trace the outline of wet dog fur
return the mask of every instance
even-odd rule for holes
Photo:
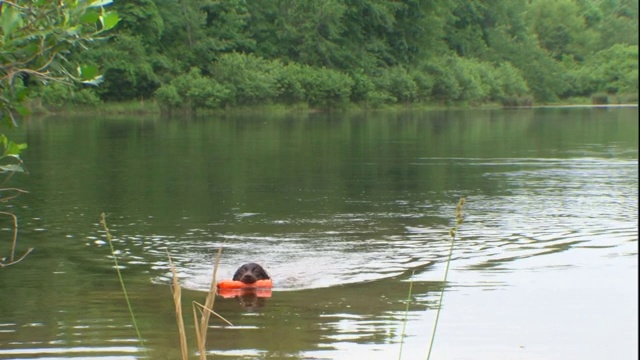
[[[239,267],[233,276],[233,281],[240,281],[246,284],[252,284],[259,280],[266,280],[271,278],[269,276],[262,266],[256,263],[246,263]]]

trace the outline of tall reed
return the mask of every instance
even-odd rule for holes
[[[211,313],[214,313],[213,308],[215,300],[215,295],[217,290],[216,285],[217,274],[220,257],[221,257],[222,247],[218,251],[215,262],[210,288],[205,301],[201,314],[199,325],[195,315],[195,306],[201,304],[194,303],[194,320],[196,324],[196,333],[201,360],[206,360],[206,341],[208,325]]]
[[[427,354],[427,360],[429,360],[433,346],[435,337],[441,309],[443,301],[444,294],[447,283],[447,279],[452,256],[454,245],[455,240],[459,225],[463,223],[463,216],[462,209],[465,203],[465,198],[461,198],[458,203],[456,207],[456,222],[454,227],[450,228],[449,233],[451,239],[450,244],[449,251],[445,268],[442,290],[440,294],[438,305],[436,312],[436,316]]]
[[[403,346],[405,337],[407,320],[408,320],[409,306],[411,301],[412,293],[413,281],[414,280],[410,279],[409,289],[406,304],[402,330],[400,336],[400,344],[399,355],[398,359],[400,360],[402,357]],[[414,270],[411,277],[412,279],[415,272],[415,270]]]
[[[105,213],[102,213],[100,223],[105,231],[107,240],[109,244],[112,257],[114,261],[115,267],[122,289],[127,306],[131,316],[132,320],[137,336],[146,358],[149,358],[144,344],[144,341],[141,335],[129,298],[120,269],[112,241],[112,236],[107,226]]]
[[[204,305],[194,301],[192,306],[198,350],[201,360],[206,360],[206,341],[208,325],[211,313],[229,325],[234,325],[220,315],[213,311],[213,307],[217,290],[216,283],[216,279],[218,266],[221,255],[222,248],[220,248],[215,261],[212,282]],[[173,298],[176,310],[176,319],[179,331],[182,360],[188,360],[188,351],[186,334],[183,315],[182,316],[181,288],[178,279],[177,271],[168,252],[167,254],[173,276],[172,287]],[[200,315],[200,319],[198,321],[198,311]]]
[[[178,327],[180,339],[181,352],[183,360],[188,360],[188,350],[185,327],[182,312],[181,289],[178,279],[178,275],[175,266],[172,261],[171,256],[167,250],[167,254],[172,274],[172,291],[173,297],[176,313],[176,319]]]

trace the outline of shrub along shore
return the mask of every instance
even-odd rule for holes
[[[38,101],[32,101],[30,105],[31,116],[42,116],[64,114],[76,115],[89,114],[120,115],[129,115],[133,114],[146,115],[184,116],[223,113],[292,113],[336,112],[388,111],[404,111],[411,110],[424,111],[450,109],[468,109],[473,108],[482,109],[520,108],[577,107],[638,106],[638,99],[636,94],[630,94],[625,96],[606,96],[606,101],[602,101],[604,96],[575,98],[551,103],[523,105],[524,106],[509,107],[499,103],[486,103],[477,105],[463,104],[452,105],[415,103],[411,104],[387,104],[376,106],[366,106],[362,104],[349,104],[334,108],[314,108],[305,103],[284,105],[278,104],[251,105],[212,109],[199,109],[195,111],[188,107],[167,112],[165,108],[154,99],[150,100],[142,100],[100,103],[96,105],[82,105],[44,106]]]

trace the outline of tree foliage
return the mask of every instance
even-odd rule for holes
[[[637,83],[637,68],[629,58],[634,51],[620,51],[638,45],[638,0],[479,0],[475,1],[457,0],[272,0],[258,1],[236,0],[115,0],[114,4],[123,19],[110,43],[77,58],[104,68],[104,86],[93,90],[103,101],[156,97],[166,107],[207,108],[278,102],[287,103],[305,102],[312,106],[330,106],[348,101],[374,105],[417,102],[478,103],[526,98],[547,102],[574,95],[588,96],[592,91],[633,92],[638,90],[629,84]],[[188,91],[177,88],[175,83],[191,77],[196,81],[198,89],[217,94],[212,101],[196,101],[187,96]],[[600,69],[609,68],[611,63],[621,65],[615,76]],[[212,82],[207,91],[203,87],[205,81]]]
[[[71,0],[64,3],[45,0],[18,0],[14,1],[0,1],[0,115],[8,126],[17,126],[19,117],[28,113],[24,103],[31,90],[38,90],[38,85],[47,85],[46,92],[39,92],[39,98],[54,102],[66,102],[72,99],[79,101],[96,101],[96,94],[84,91],[70,92],[63,84],[81,83],[94,85],[102,81],[96,65],[80,65],[74,62],[74,54],[86,49],[120,21],[117,13],[108,11],[103,7],[110,4],[110,0]],[[25,171],[20,158],[20,152],[26,148],[26,144],[17,144],[7,138],[6,134],[0,133],[0,174],[5,175]],[[20,258],[15,256],[18,223],[16,215],[6,211],[0,211],[0,215],[11,217],[13,221],[13,241],[9,255],[0,259],[0,268],[15,264],[23,259],[32,249],[27,250]],[[1,188],[2,195],[0,202],[4,203],[25,191],[11,188]]]
[[[104,0],[81,0],[69,1],[62,7],[56,2],[41,0],[25,0],[16,2],[6,1],[0,2],[0,85],[2,94],[0,98],[0,111],[5,120],[12,126],[16,125],[17,117],[26,113],[23,103],[29,90],[27,83],[40,83],[81,81],[87,83],[98,83],[100,79],[97,66],[79,66],[70,60],[70,55],[74,52],[87,48],[90,44],[116,25],[119,20],[117,13],[106,11],[103,6],[111,2]]]

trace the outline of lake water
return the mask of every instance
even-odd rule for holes
[[[7,134],[14,140],[29,143],[23,156],[30,175],[15,175],[3,187],[20,187],[30,192],[1,205],[20,219],[16,257],[32,246],[35,250],[20,263],[0,270],[0,359],[180,359],[179,340],[172,300],[167,252],[171,254],[180,275],[191,358],[197,359],[191,301],[204,302],[218,248],[223,247],[218,278],[230,278],[240,263],[261,262],[275,281],[272,295],[247,308],[234,298],[216,298],[215,310],[233,323],[230,327],[212,317],[207,342],[210,358],[235,359],[426,359],[441,289],[446,288],[431,359],[638,359],[638,108],[571,108],[511,110],[469,110],[358,114],[230,115],[214,117],[168,119],[134,116],[107,119],[99,116],[31,119]],[[99,218],[106,212],[117,256],[145,346],[137,340]],[[464,221],[459,227],[446,285],[443,281],[458,198],[465,196]],[[0,257],[9,256],[12,236],[11,219],[5,215],[0,222]]]

